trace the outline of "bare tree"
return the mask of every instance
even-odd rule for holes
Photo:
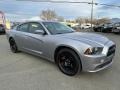
[[[85,23],[87,24],[88,23],[93,23],[91,24],[97,25],[109,23],[111,22],[109,18],[105,18],[97,19],[94,18],[92,21],[92,22],[90,21],[92,20],[88,18],[84,18]]]
[[[57,20],[61,22],[65,21],[64,20],[64,17],[60,16],[57,16]]]
[[[100,18],[102,19],[98,19],[97,22],[98,25],[103,24],[110,23],[111,22],[109,18]]]
[[[98,20],[97,19],[93,19],[92,22],[92,24],[97,25],[98,24]]]
[[[80,27],[81,25],[82,24],[84,23],[84,19],[80,17],[77,17],[75,21],[78,23],[79,23]]]
[[[54,10],[46,9],[48,10],[43,10],[40,15],[40,18],[44,20],[55,20],[57,17],[57,15],[55,11]]]
[[[87,23],[91,23],[91,20],[88,18],[84,18],[84,21],[87,25]]]

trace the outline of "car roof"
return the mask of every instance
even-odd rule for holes
[[[25,23],[36,22],[42,23],[47,22],[59,22],[57,21],[24,21],[26,22],[22,22]],[[22,24],[22,23],[21,23],[21,24]]]

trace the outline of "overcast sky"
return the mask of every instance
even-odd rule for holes
[[[71,19],[75,18],[79,16],[88,17],[90,17],[91,5],[87,4],[69,4],[65,3],[60,4],[56,3],[45,3],[35,2],[20,0],[17,1],[13,0],[0,0],[0,11],[3,11],[8,19],[13,20],[19,20],[26,19],[34,17],[39,16],[41,11],[46,9],[50,9],[55,10],[58,15],[61,16],[65,17],[67,19]],[[104,6],[94,5],[94,17],[99,18],[103,17],[116,18],[120,18],[120,8],[116,7],[112,7]],[[94,0],[94,2],[99,3],[112,4],[116,5],[120,5],[120,0]],[[91,0],[69,0],[70,1],[78,1],[91,2]],[[36,0],[32,0],[34,1]],[[58,0],[60,1],[62,0]],[[67,1],[69,1],[67,0],[65,0]]]

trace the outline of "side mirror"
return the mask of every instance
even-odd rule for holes
[[[46,33],[42,30],[35,30],[35,34],[45,35],[44,34]]]

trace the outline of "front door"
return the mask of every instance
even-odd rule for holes
[[[36,30],[43,30],[44,32],[44,29],[40,23],[35,22],[31,22],[30,24],[29,22],[29,33],[25,36],[27,36],[25,47],[28,51],[41,55],[43,54],[43,51],[45,40],[46,35],[36,34],[35,33]]]

